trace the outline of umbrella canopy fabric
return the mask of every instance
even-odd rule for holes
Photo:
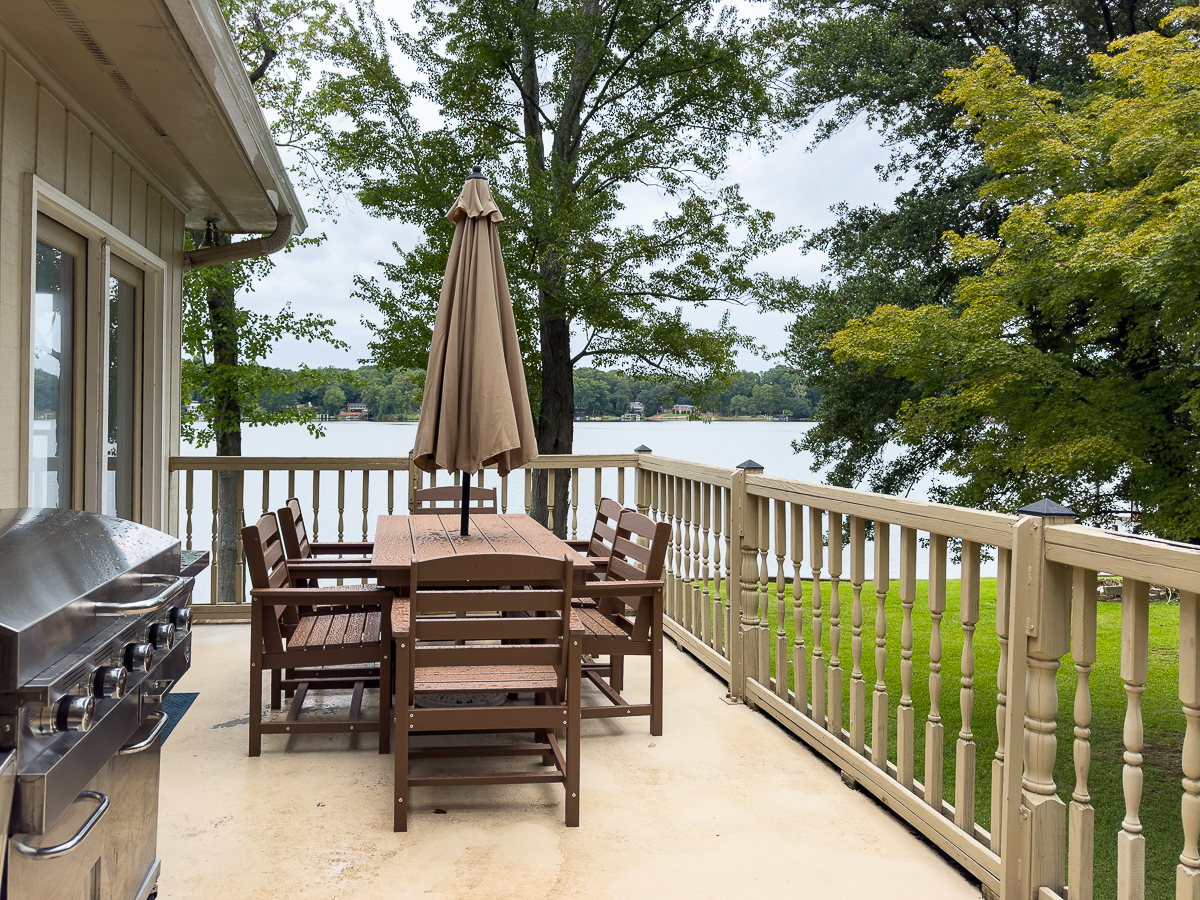
[[[503,220],[485,177],[472,175],[446,217],[456,223],[433,334],[421,414],[414,447],[414,463],[426,472],[441,468],[470,474],[495,462],[501,475],[537,458],[536,441],[522,361],[496,224]]]

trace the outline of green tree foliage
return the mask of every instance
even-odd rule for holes
[[[1089,58],[1097,79],[1087,96],[1074,99],[1029,83],[1002,52],[993,47],[968,68],[955,70],[945,98],[966,110],[959,124],[973,132],[996,178],[988,183],[983,198],[1008,210],[995,238],[978,233],[948,236],[949,258],[982,271],[958,282],[955,305],[885,306],[846,328],[829,342],[835,358],[904,381],[912,391],[897,415],[897,438],[909,447],[954,447],[940,458],[943,471],[963,481],[942,491],[948,500],[1009,510],[1045,494],[1065,501],[1086,519],[1103,524],[1132,502],[1142,509],[1137,525],[1163,537],[1200,539],[1200,366],[1200,243],[1194,225],[1200,213],[1200,7],[1175,10],[1161,22],[1162,33],[1145,32],[1113,43],[1110,52]]]
[[[995,237],[1006,212],[1003,199],[991,194],[981,201],[979,189],[995,177],[967,132],[954,126],[955,110],[941,99],[948,68],[965,66],[991,46],[1004,51],[1020,75],[1067,98],[1084,97],[1091,74],[1086,57],[1115,39],[1151,29],[1172,5],[1163,0],[776,0],[776,28],[784,39],[789,66],[788,100],[792,122],[816,124],[816,140],[826,139],[854,120],[870,123],[892,154],[880,177],[895,179],[904,185],[892,208],[837,206],[838,222],[807,237],[806,250],[826,255],[825,279],[792,292],[787,301],[800,313],[792,328],[786,357],[822,395],[818,426],[806,434],[802,447],[815,455],[815,468],[830,467],[829,481],[847,486],[866,481],[875,490],[901,493],[957,447],[934,441],[907,445],[899,456],[881,453],[895,432],[894,421],[904,403],[920,395],[912,382],[849,360],[836,365],[825,343],[852,318],[868,315],[882,304],[911,309],[930,304],[953,305],[958,279],[980,273],[976,259],[949,254],[941,236],[947,231]]]
[[[345,393],[338,386],[328,387],[323,397],[322,406],[327,415],[336,416],[341,412],[347,401]]]
[[[182,411],[182,436],[188,442],[201,448],[215,441],[219,455],[240,455],[241,425],[270,425],[288,422],[306,422],[313,433],[319,433],[314,410],[298,410],[293,402],[262,404],[264,398],[292,395],[325,382],[321,372],[304,367],[294,371],[263,366],[262,361],[279,341],[286,338],[320,342],[346,350],[349,346],[332,334],[333,320],[314,314],[296,315],[288,305],[274,315],[255,313],[235,305],[237,291],[248,291],[275,266],[271,258],[260,258],[190,271],[184,281],[182,396],[199,402],[197,408]]]
[[[719,389],[733,369],[734,350],[750,345],[724,318],[715,329],[691,324],[689,307],[761,301],[779,289],[771,278],[751,271],[753,261],[794,238],[774,228],[772,214],[751,209],[735,186],[713,187],[724,175],[732,146],[771,138],[769,35],[711,0],[582,0],[546,4],[535,0],[471,0],[451,4],[419,0],[413,9],[422,26],[415,35],[376,17],[370,5],[361,2],[331,60],[338,70],[322,81],[323,148],[369,212],[424,228],[425,240],[382,265],[384,278],[359,280],[357,291],[381,313],[370,349],[379,365],[423,368],[453,227],[443,219],[472,164],[483,164],[503,213],[502,240],[542,453],[572,451],[573,370],[581,362],[624,365],[630,372],[682,379],[694,393]],[[622,223],[621,189],[630,183],[656,186],[664,196],[663,212],[653,223]],[[420,105],[438,109],[440,123],[423,128],[414,110]],[[393,61],[403,57],[416,67],[419,77],[406,82]],[[534,513],[545,512],[544,484],[536,481]]]

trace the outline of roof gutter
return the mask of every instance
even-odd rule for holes
[[[197,249],[184,254],[184,271],[229,263],[273,254],[284,248],[292,237],[293,216],[289,213],[277,213],[277,223],[275,231],[261,237],[220,246],[213,246]]]

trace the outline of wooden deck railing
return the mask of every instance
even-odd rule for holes
[[[1078,526],[1069,517],[1002,515],[773,477],[754,467],[728,469],[639,453],[625,455],[540,457],[532,468],[548,470],[548,480],[571,478],[569,509],[561,510],[571,536],[588,535],[600,496],[610,496],[672,526],[667,563],[666,630],[671,638],[727,680],[729,696],[771,716],[881,800],[981,882],[986,891],[1010,900],[1091,900],[1095,854],[1114,854],[1118,900],[1145,898],[1146,837],[1139,815],[1145,785],[1141,700],[1148,681],[1150,585],[1172,588],[1179,594],[1178,668],[1182,734],[1180,816],[1171,830],[1183,833],[1174,896],[1200,899],[1200,548]],[[181,530],[188,549],[216,531],[207,517],[216,509],[215,469],[238,470],[241,503],[253,495],[266,511],[299,494],[315,535],[334,512],[320,500],[336,490],[336,537],[369,539],[377,514],[406,511],[412,490],[436,481],[409,466],[408,459],[177,458],[169,466],[184,478]],[[1119,750],[1124,807],[1119,833],[1096,836],[1091,794],[1093,672],[1120,676],[1126,713]],[[1097,574],[1123,577],[1119,659],[1097,660]],[[531,509],[532,469],[500,479],[488,472],[483,483],[499,485],[502,510]],[[1057,671],[1068,656],[1075,673],[1072,741],[1059,740]],[[197,604],[199,621],[245,615],[239,604]],[[1074,761],[1073,785],[1059,787],[1053,772],[1056,761]],[[984,561],[995,564],[996,596],[982,590]],[[998,659],[995,670],[976,671],[977,654]],[[212,507],[196,508],[196,488],[212,492]],[[1179,791],[1169,772],[1154,789]],[[957,605],[948,574],[958,565]],[[1169,885],[1157,885],[1154,896],[1171,896]]]

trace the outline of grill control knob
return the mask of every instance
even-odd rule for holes
[[[124,657],[124,667],[131,672],[144,672],[149,670],[153,659],[153,646],[148,643],[131,643],[125,648]]]
[[[66,732],[85,732],[89,730],[94,721],[94,697],[69,695],[59,700],[52,709],[43,710],[34,723],[36,729],[43,735],[48,735]]]
[[[192,616],[192,612],[190,608],[177,608],[171,611],[170,619],[171,623],[175,628],[177,633],[190,631]]]
[[[160,650],[168,650],[174,645],[176,629],[174,624],[168,624],[160,623],[151,626],[149,630],[149,639],[154,648]]]
[[[93,696],[103,699],[120,699],[125,696],[128,671],[124,666],[103,667],[96,671],[93,678]]]

